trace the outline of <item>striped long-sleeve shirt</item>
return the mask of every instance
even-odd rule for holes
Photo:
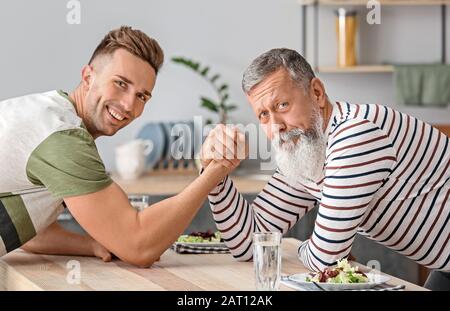
[[[318,212],[312,236],[301,245],[298,251],[299,258],[309,269],[318,271],[335,264],[338,259],[348,256],[356,234],[362,234],[406,256],[422,265],[432,268],[450,270],[450,180],[450,139],[434,127],[413,117],[383,106],[375,105],[357,105],[344,102],[336,102],[326,131],[327,139],[326,159],[322,178],[315,182],[290,184],[278,170],[252,203],[247,202],[234,186],[232,181],[228,176],[210,194],[209,199],[215,221],[234,257],[243,261],[252,259],[252,233],[259,231],[277,231],[285,233],[309,210],[318,206]]]

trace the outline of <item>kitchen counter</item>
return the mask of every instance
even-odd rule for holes
[[[199,174],[195,171],[190,170],[188,171],[154,171],[146,174],[135,180],[124,180],[115,174],[111,174],[113,179],[127,194],[133,194],[138,193],[152,195],[172,195],[180,192],[195,179]],[[231,176],[238,190],[242,193],[259,193],[267,182],[271,175],[255,174],[248,174],[250,175],[235,176]]]
[[[229,254],[204,254],[198,255],[178,254],[171,250],[167,250],[151,268],[137,268],[117,260],[107,263],[92,257],[56,256],[31,254],[19,249],[8,254],[0,259],[0,290],[146,290],[177,290],[181,291],[198,290],[214,290],[218,291],[239,290],[254,290],[254,275],[252,262],[238,262]],[[297,251],[300,241],[292,238],[284,238],[282,248],[282,274],[302,273],[307,271],[297,258]],[[421,287],[393,277],[388,283],[392,285],[404,284],[407,290],[426,290]],[[74,263],[80,267],[80,283],[69,282],[72,269]],[[292,290],[281,284],[280,290]]]

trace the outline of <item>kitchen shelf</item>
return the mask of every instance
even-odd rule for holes
[[[433,5],[441,5],[450,4],[450,0],[377,0],[382,5],[396,5],[394,6],[402,5],[413,6],[418,5],[416,6]],[[343,5],[351,5],[366,6],[368,2],[367,0],[300,0],[297,2],[301,5],[305,6],[317,4],[324,6]]]
[[[347,5],[360,6],[367,6],[367,0],[297,0],[301,8],[302,24],[302,54],[308,60],[307,49],[307,7],[313,7],[313,60],[312,65],[318,72],[327,73],[390,73],[394,71],[393,66],[380,64],[366,65],[359,65],[351,67],[323,66],[319,65],[318,55],[319,47],[319,7],[324,6],[343,6]],[[423,6],[427,5],[440,6],[441,16],[441,63],[446,64],[446,15],[447,5],[450,4],[450,0],[378,0],[381,5],[388,6]]]
[[[393,66],[389,65],[358,65],[356,66],[343,67],[329,66],[320,66],[316,68],[316,71],[320,73],[390,73],[394,71]]]

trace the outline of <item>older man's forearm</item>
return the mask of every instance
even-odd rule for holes
[[[304,191],[292,187],[287,184],[285,178],[277,172],[271,179],[254,201],[250,205],[237,190],[229,177],[225,178],[209,195],[210,204],[215,222],[232,254],[235,258],[241,261],[252,260],[252,233],[263,231],[275,231],[285,233],[309,210],[314,207],[316,200]]]

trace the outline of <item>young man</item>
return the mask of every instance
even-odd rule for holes
[[[139,213],[130,204],[125,193],[106,173],[95,144],[95,139],[101,135],[111,136],[140,116],[151,97],[157,74],[163,62],[163,52],[157,42],[142,32],[128,27],[122,27],[108,33],[95,50],[88,64],[82,68],[80,85],[70,94],[60,91],[53,91],[11,99],[0,102],[0,223],[0,256],[23,245],[26,250],[54,254],[95,255],[109,261],[111,252],[123,260],[139,266],[150,266],[186,228],[212,189],[228,173],[227,162],[214,162],[190,185],[178,195],[162,201]],[[90,237],[67,232],[55,223],[57,215],[62,210],[63,202]]]

